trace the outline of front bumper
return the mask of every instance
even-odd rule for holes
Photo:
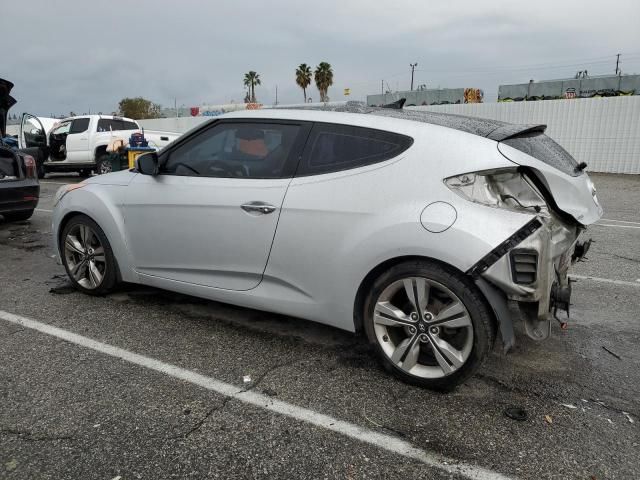
[[[554,216],[549,217],[537,216],[475,265],[468,273],[475,277],[477,282],[487,282],[494,289],[499,290],[508,304],[509,310],[519,312],[527,334],[535,340],[544,340],[550,335],[551,321],[556,315],[558,309],[569,311],[571,288],[568,272],[571,265],[585,255],[591,241],[581,242],[578,239],[584,228],[576,225],[571,226]],[[513,343],[513,338],[505,339],[505,332],[501,325],[505,345],[508,349]],[[484,284],[481,288],[486,291],[489,287]]]

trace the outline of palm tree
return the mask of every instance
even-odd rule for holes
[[[251,102],[256,104],[255,90],[255,86],[261,84],[261,81],[257,72],[253,71],[250,71],[244,75],[244,86],[248,87],[251,94]]]
[[[296,82],[299,87],[303,89],[304,98],[305,104],[307,100],[306,93],[306,88],[310,85],[312,78],[312,73],[311,69],[307,64],[303,63],[304,64],[300,64],[296,70]]]
[[[324,102],[328,101],[329,99],[327,95],[328,88],[333,84],[333,72],[330,64],[326,62],[321,62],[316,69],[314,74],[315,82],[320,94],[321,101]]]

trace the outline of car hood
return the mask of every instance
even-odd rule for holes
[[[8,112],[11,107],[18,102],[12,97],[9,94],[14,85],[7,80],[0,78],[0,138],[5,137],[6,135],[6,128]]]
[[[596,188],[586,172],[582,171],[576,175],[568,174],[553,166],[504,143],[498,143],[498,149],[502,155],[517,165],[525,167],[538,178],[552,196],[558,210],[572,217],[579,223],[586,226],[594,223],[602,217],[603,211],[596,194]]]

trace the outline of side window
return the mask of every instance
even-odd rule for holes
[[[286,175],[285,168],[301,128],[297,125],[270,123],[241,123],[231,122],[218,124],[201,132],[169,153],[169,156],[162,169],[162,173],[176,175],[235,178],[280,178]]]
[[[90,120],[89,118],[81,118],[77,119],[73,119],[69,132],[69,134],[73,134],[85,132],[88,129]]]
[[[107,131],[115,130],[115,128],[112,128],[112,120],[110,119],[99,119],[97,124],[97,128],[96,131],[99,132],[109,132]]]
[[[413,142],[412,138],[404,135],[367,128],[344,125],[324,124],[314,124],[297,176],[302,176],[333,172],[359,167],[387,160],[397,156],[411,146]]]
[[[124,130],[138,130],[139,126],[135,123],[130,121],[126,121],[116,118],[111,119],[99,119],[97,125],[97,132],[119,131]]]
[[[55,135],[61,134],[65,134],[69,133],[71,123],[70,121],[66,121],[57,126],[51,133]]]

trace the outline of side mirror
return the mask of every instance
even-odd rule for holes
[[[151,152],[140,155],[136,158],[135,163],[136,170],[140,173],[146,175],[150,175],[154,176],[158,174],[158,157],[157,152]]]

